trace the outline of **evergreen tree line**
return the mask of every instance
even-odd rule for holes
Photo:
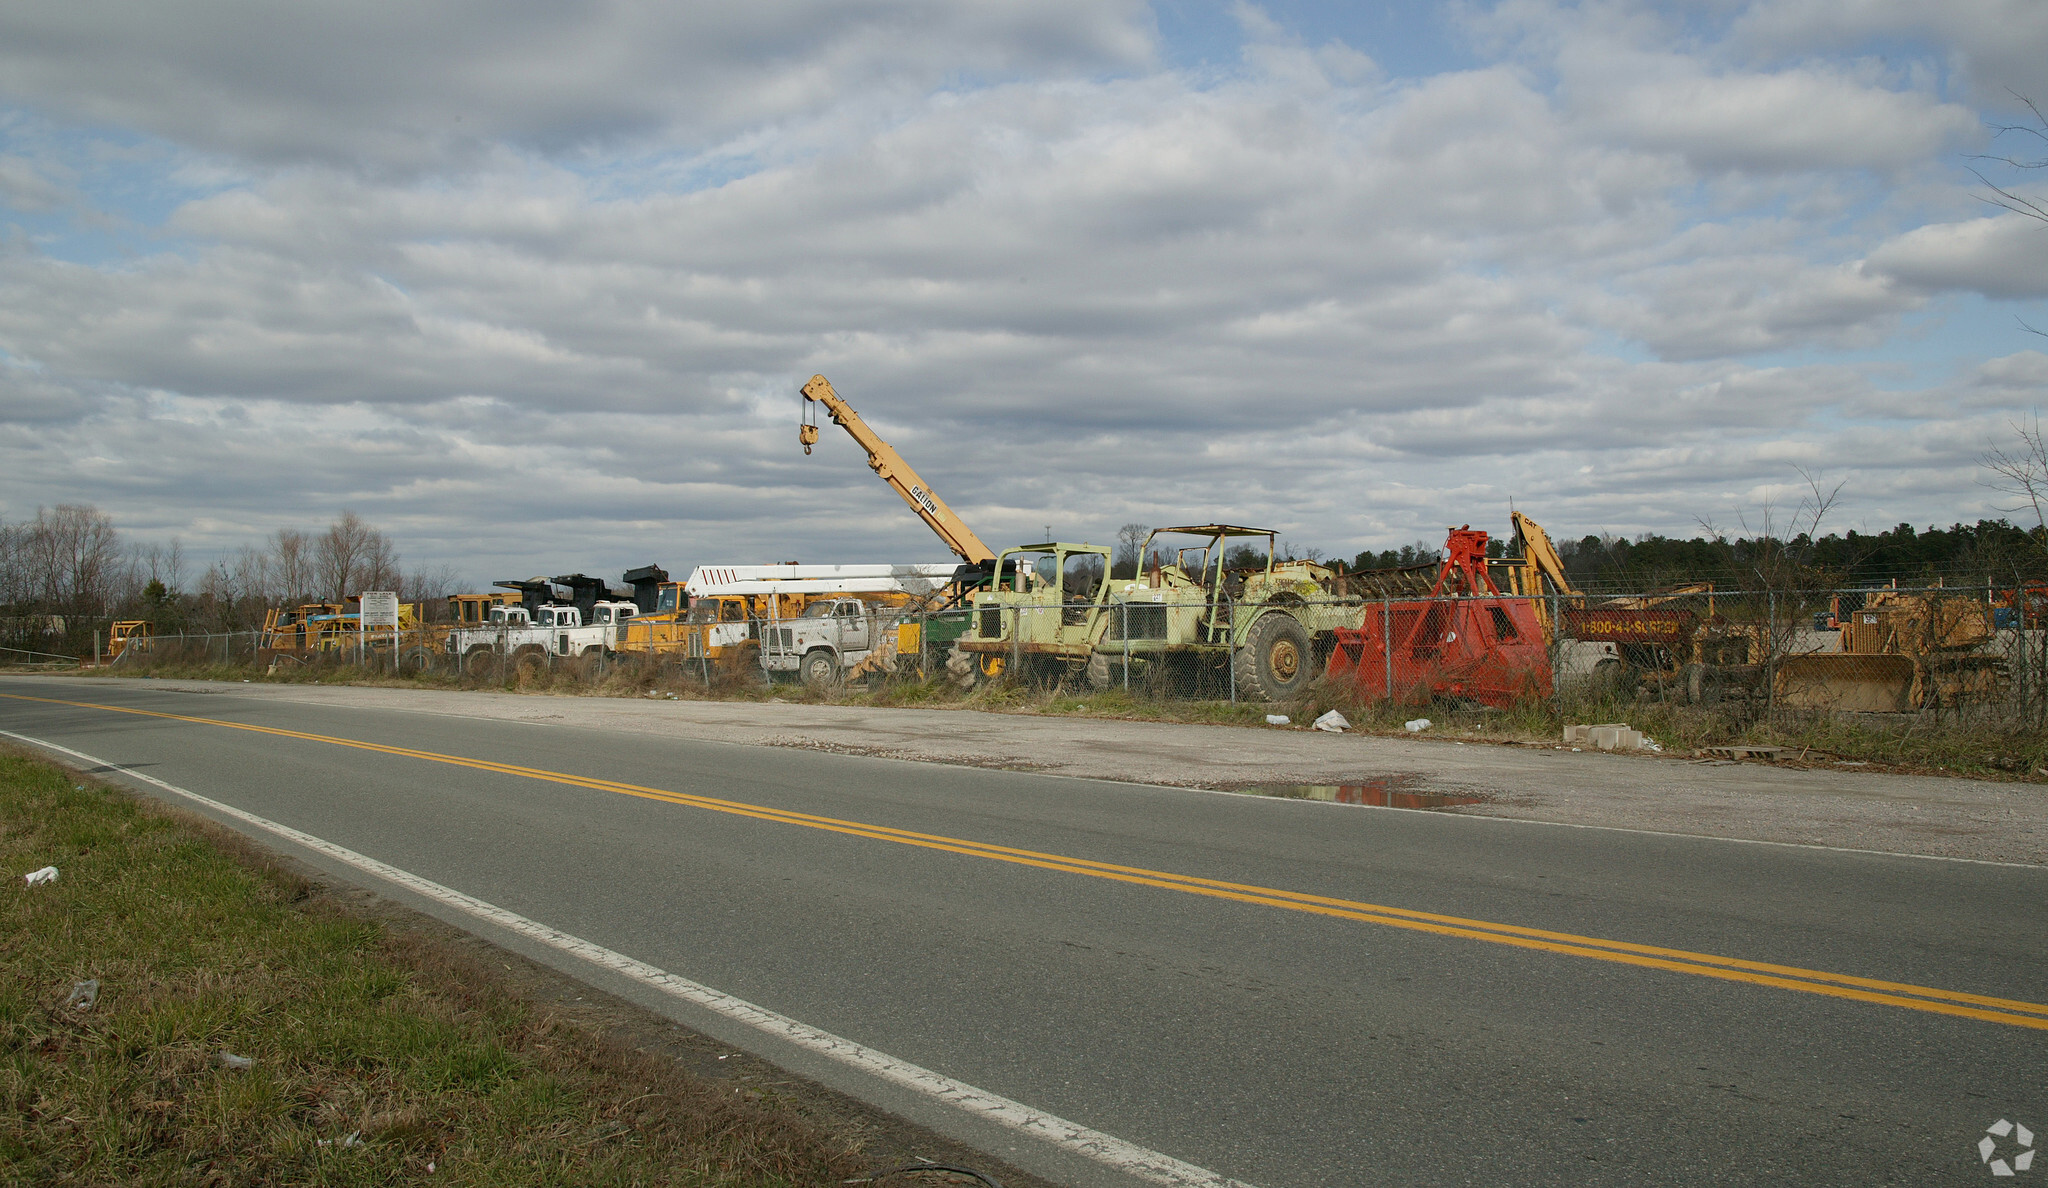
[[[1644,591],[1708,582],[1725,589],[1765,589],[1793,582],[1807,588],[1865,588],[1897,582],[1900,586],[1993,584],[2006,585],[2048,581],[2048,531],[2023,529],[2002,518],[1921,530],[1908,523],[1877,533],[1828,533],[1817,538],[1801,533],[1785,539],[1760,534],[1752,537],[1701,536],[1685,539],[1649,533],[1632,539],[1598,534],[1554,542],[1570,579],[1580,589]],[[1358,553],[1349,564],[1352,569],[1379,570],[1433,564],[1441,560],[1440,547],[1419,541],[1401,548]],[[1497,537],[1489,541],[1489,555],[1498,558],[1520,554],[1514,542]]]

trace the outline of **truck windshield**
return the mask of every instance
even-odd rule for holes
[[[802,618],[817,618],[830,617],[833,613],[836,604],[829,600],[822,600],[811,603],[802,613]]]
[[[701,600],[692,605],[683,618],[685,623],[712,623],[717,621],[719,603],[715,600]]]

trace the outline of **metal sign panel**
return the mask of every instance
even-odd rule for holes
[[[361,594],[361,623],[364,628],[385,628],[396,630],[398,625],[399,605],[397,592],[387,591],[372,591]]]
[[[1698,621],[1698,616],[1689,610],[1662,608],[1567,608],[1564,614],[1565,633],[1573,638],[1589,641],[1674,644],[1686,639]]]

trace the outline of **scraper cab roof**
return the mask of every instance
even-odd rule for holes
[[[1152,535],[1171,533],[1210,536],[1236,536],[1277,535],[1280,530],[1221,524],[1208,524],[1157,528],[1153,530]]]

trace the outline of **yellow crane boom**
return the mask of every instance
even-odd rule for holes
[[[993,564],[997,556],[965,524],[891,446],[873,431],[851,406],[837,395],[827,378],[819,374],[802,387],[804,401],[822,404],[834,422],[844,428],[867,453],[869,466],[911,507],[951,550],[972,566]],[[800,441],[808,455],[818,438],[817,425],[808,422],[800,424]]]

